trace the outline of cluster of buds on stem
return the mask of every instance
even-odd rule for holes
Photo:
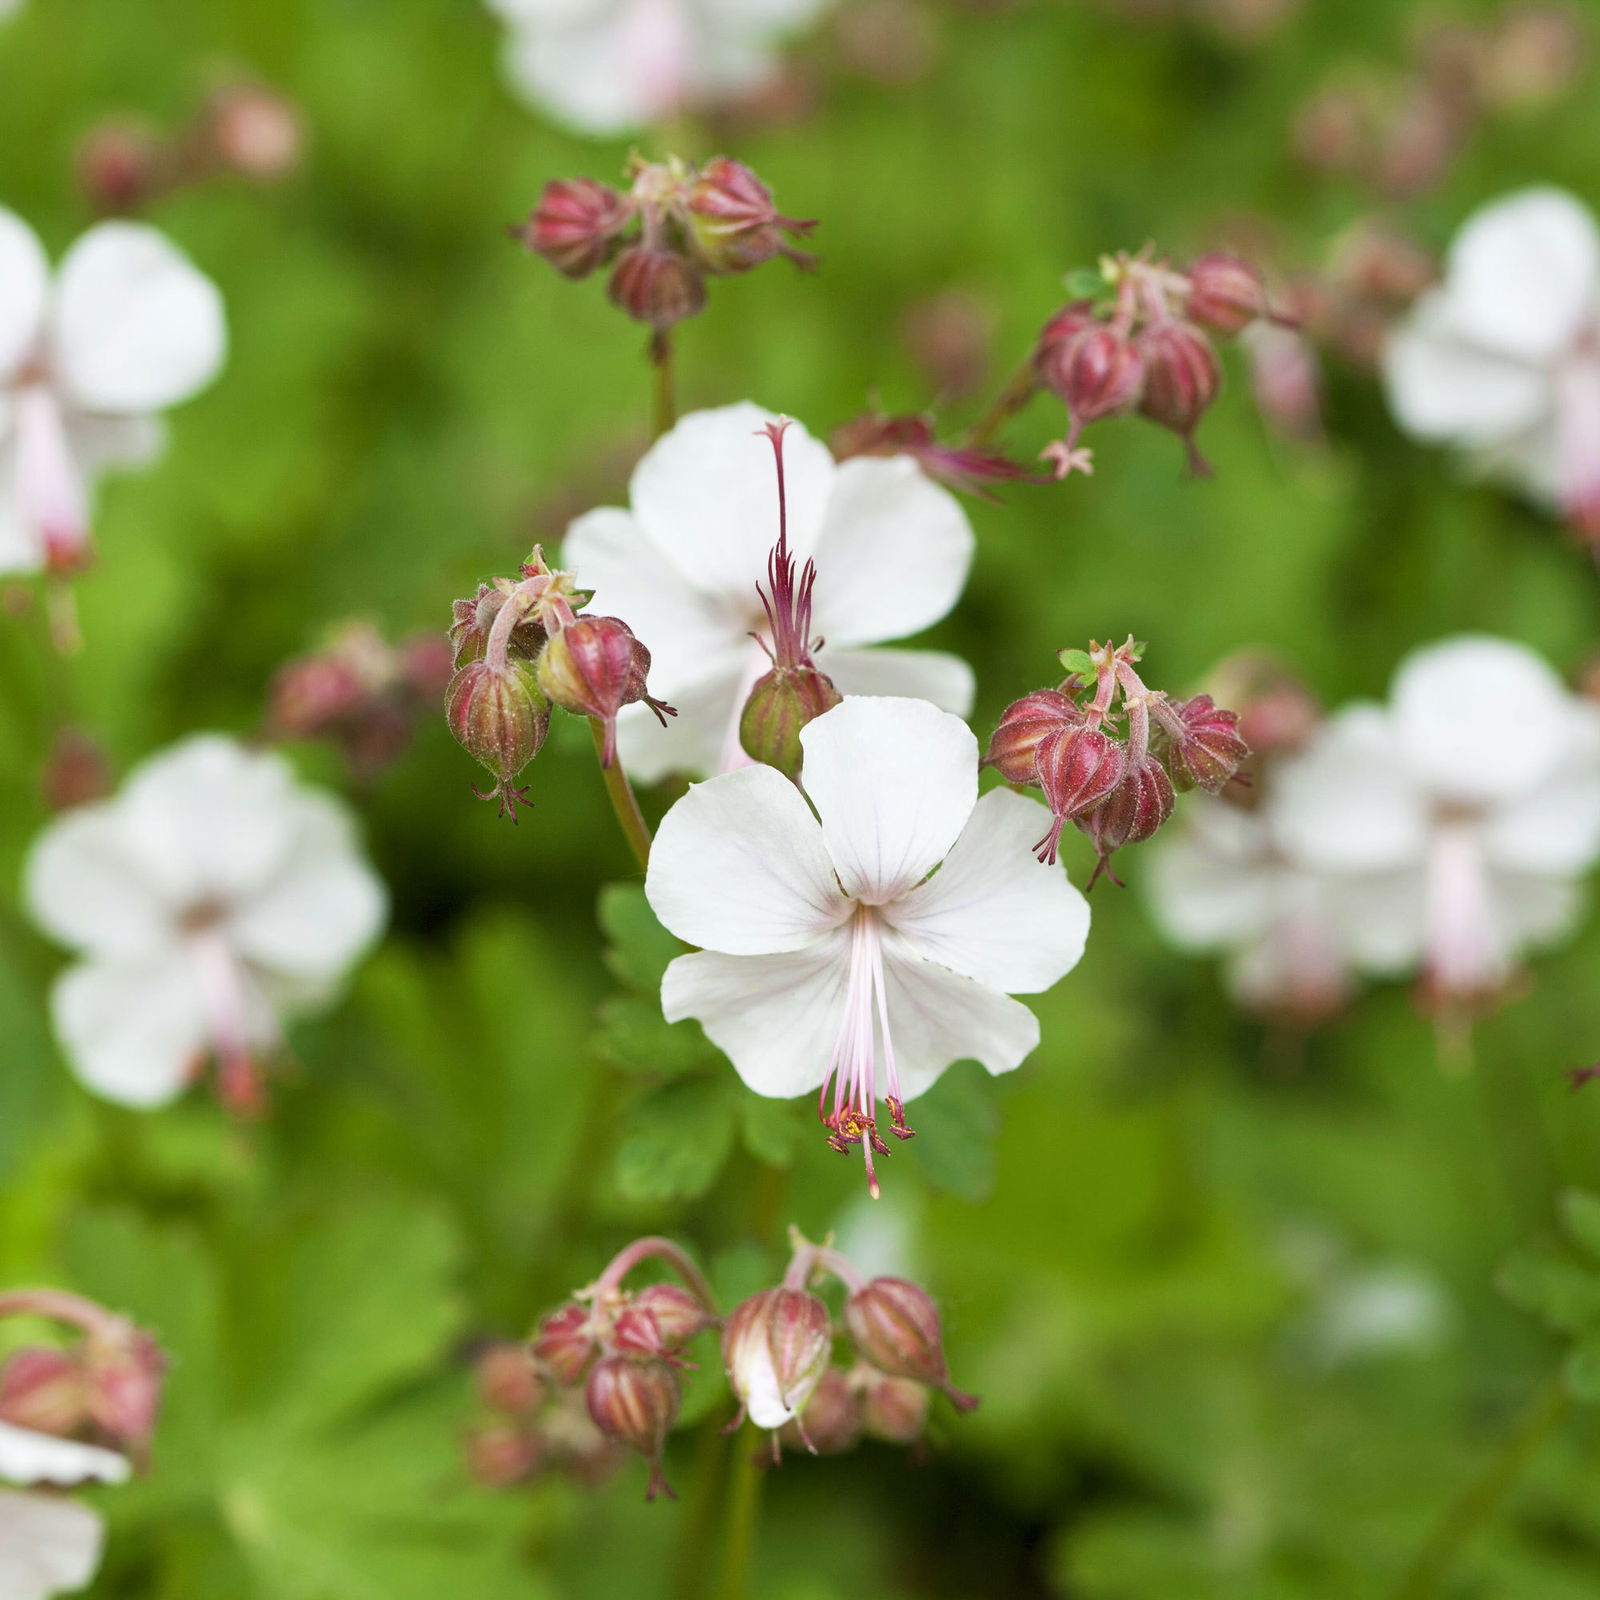
[[[792,1257],[781,1284],[747,1298],[726,1320],[722,1342],[724,1366],[741,1409],[730,1428],[747,1419],[770,1432],[774,1461],[780,1457],[782,1442],[798,1443],[814,1454],[842,1454],[865,1436],[905,1445],[920,1439],[933,1391],[943,1392],[960,1411],[971,1411],[978,1402],[950,1383],[938,1312],[930,1296],[914,1282],[894,1277],[865,1278],[831,1243],[813,1244],[791,1228]],[[810,1286],[824,1275],[839,1281],[845,1293],[841,1327],[827,1304]],[[853,1355],[847,1366],[834,1365],[835,1346],[843,1338]]]
[[[527,222],[510,232],[567,277],[582,278],[610,265],[609,296],[630,318],[649,325],[658,341],[673,325],[702,311],[706,302],[706,278],[747,272],[780,255],[809,270],[816,261],[791,241],[808,235],[816,224],[779,215],[769,190],[748,167],[721,155],[698,167],[674,157],[660,163],[633,159],[626,192],[587,178],[549,181]]]
[[[544,744],[553,706],[593,719],[602,729],[602,760],[608,767],[615,759],[615,720],[622,706],[641,701],[664,722],[675,710],[647,693],[650,652],[619,618],[578,615],[590,596],[577,588],[571,574],[549,567],[537,546],[518,576],[480,585],[475,596],[455,601],[450,637],[454,652],[454,671],[445,693],[447,720],[456,739],[493,774],[495,785],[479,797],[498,800],[501,814],[516,819],[517,806],[528,798],[515,780]]]
[[[1096,271],[1072,275],[1071,284],[1085,293],[1051,318],[1040,335],[1032,357],[1035,380],[1064,401],[1070,417],[1067,435],[1044,451],[1059,477],[1092,470],[1091,454],[1079,444],[1084,427],[1105,418],[1134,412],[1178,435],[1185,443],[1190,471],[1201,476],[1211,470],[1193,440],[1196,427],[1221,390],[1222,370],[1213,339],[1234,337],[1256,320],[1271,317],[1261,275],[1248,263],[1227,254],[1205,254],[1180,273],[1146,251],[1104,258]]]
[[[1088,651],[1063,650],[1059,658],[1068,675],[1057,687],[1033,691],[1007,708],[995,729],[985,760],[1010,783],[1040,788],[1052,814],[1052,826],[1035,848],[1041,861],[1056,862],[1062,829],[1069,820],[1089,837],[1099,855],[1091,885],[1121,846],[1146,841],[1172,816],[1176,791],[1200,788],[1215,794],[1232,782],[1249,753],[1234,713],[1218,707],[1207,693],[1179,701],[1146,686],[1135,669],[1144,649],[1130,637],[1122,646],[1092,643]]]

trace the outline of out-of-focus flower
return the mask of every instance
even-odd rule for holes
[[[776,71],[780,41],[809,22],[822,7],[822,0],[488,0],[509,27],[505,64],[512,86],[531,103],[581,133],[604,137],[661,121],[689,108],[724,102],[760,87]]]
[[[342,976],[382,928],[387,900],[382,886],[359,852],[349,816],[331,796],[300,786],[280,756],[252,752],[221,735],[200,735],[144,762],[111,800],[80,808],[52,822],[32,847],[24,885],[34,919],[82,958],[57,981],[53,996],[54,1025],[71,1064],[86,1086],[110,1099],[136,1107],[158,1107],[178,1094],[207,1057],[215,1056],[223,1099],[242,1112],[255,1108],[262,1090],[255,1056],[280,1044],[280,1018],[327,1002]]]
[[[52,281],[44,250],[28,225],[12,212],[0,209],[0,571],[71,570],[88,559],[92,485],[104,468],[146,464],[158,453],[163,438],[155,415],[193,396],[216,376],[224,359],[226,338],[222,304],[218,290],[163,235],[146,225],[111,221],[92,228],[69,249]]]
[[[10,1600],[43,1600],[84,1588],[100,1564],[105,1528],[98,1512],[64,1495],[0,1488],[0,1592]],[[117,1483],[127,1479],[131,1467],[124,1457],[106,1449],[0,1423],[0,1484],[70,1486],[87,1482]]]
[[[775,770],[757,765],[698,784],[664,818],[652,853],[645,891],[662,924],[702,950],[675,960],[664,977],[662,1010],[671,1021],[695,1016],[756,1093],[785,1099],[821,1088],[819,1111],[833,1149],[861,1145],[872,1193],[878,1191],[872,1158],[889,1150],[876,1125],[882,1098],[896,1136],[909,1137],[903,1104],[929,1088],[952,1061],[970,1056],[995,1073],[1015,1068],[1039,1041],[1036,1017],[1009,994],[1047,990],[1077,963],[1088,932],[1088,905],[1062,874],[1031,859],[1029,849],[1051,819],[1037,802],[1001,789],[977,799],[977,746],[964,722],[924,702],[897,698],[849,698],[803,730],[805,797]]]
[[[1590,210],[1558,188],[1540,187],[1513,193],[1469,217],[1450,248],[1445,283],[1425,294],[1390,339],[1383,359],[1390,403],[1402,428],[1423,440],[1455,444],[1482,471],[1517,485],[1537,501],[1560,508],[1577,531],[1600,542],[1600,235]]]
[[[779,420],[751,403],[690,414],[645,454],[632,477],[629,509],[593,510],[570,525],[562,552],[580,584],[595,591],[594,607],[624,617],[652,651],[652,684],[679,712],[675,724],[663,732],[643,707],[624,707],[618,721],[619,749],[627,771],[648,782],[677,770],[701,777],[744,762],[738,727],[749,692],[771,664],[760,642],[769,629],[759,592],[779,523],[765,428]],[[843,694],[907,694],[962,714],[970,708],[974,680],[965,662],[941,652],[867,648],[923,630],[950,611],[965,582],[975,540],[962,506],[906,457],[853,459],[840,464],[798,424],[791,422],[785,435],[788,548],[797,563],[816,562],[811,620],[824,643],[814,651],[815,664]]]
[[[197,128],[191,138],[213,162],[256,183],[279,182],[293,172],[301,160],[305,141],[302,117],[296,106],[282,94],[260,83],[242,81],[222,86],[211,95],[197,120]]]

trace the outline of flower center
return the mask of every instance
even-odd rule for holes
[[[1503,930],[1488,869],[1474,829],[1464,821],[1440,817],[1428,855],[1425,894],[1425,933],[1429,979],[1446,996],[1466,998],[1492,991],[1504,981],[1510,964],[1510,946]]]
[[[819,1100],[819,1117],[829,1130],[828,1144],[842,1154],[852,1145],[862,1146],[870,1195],[876,1199],[880,1192],[872,1157],[891,1153],[889,1145],[878,1135],[875,1113],[879,1097],[877,1073],[880,1057],[886,1074],[884,1101],[890,1110],[891,1130],[901,1140],[914,1136],[906,1123],[889,1023],[880,916],[873,908],[858,904],[851,923],[849,969],[842,1017]],[[826,1111],[830,1083],[833,1089],[833,1113]]]

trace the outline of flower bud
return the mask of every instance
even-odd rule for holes
[[[743,708],[739,729],[741,745],[753,761],[773,766],[798,783],[802,760],[800,731],[812,720],[841,703],[842,698],[830,679],[815,666],[775,667],[756,682]]]
[[[1053,865],[1057,858],[1060,833],[1065,822],[1091,812],[1114,792],[1123,779],[1127,756],[1126,748],[1119,740],[1086,723],[1048,736],[1040,744],[1036,759],[1037,776],[1053,818],[1051,828],[1034,850],[1041,861]]]
[[[785,1423],[779,1434],[780,1443],[795,1447],[805,1445],[818,1455],[843,1454],[854,1448],[862,1435],[862,1406],[848,1375],[839,1367],[828,1367],[800,1417]]]
[[[494,622],[507,598],[506,590],[480,583],[475,597],[453,601],[453,619],[448,636],[454,649],[454,664],[458,667],[483,658]],[[546,631],[535,614],[531,613],[514,625],[508,643],[508,654],[513,658],[533,662],[546,644]]]
[[[590,1417],[604,1435],[644,1455],[652,1465],[647,1497],[651,1501],[660,1493],[676,1498],[661,1472],[660,1461],[666,1438],[677,1416],[681,1395],[677,1376],[666,1362],[613,1355],[601,1359],[591,1372],[585,1395]]]
[[[1086,299],[1070,303],[1054,315],[1041,331],[1035,344],[1033,363],[1038,379],[1059,394],[1057,387],[1058,370],[1066,350],[1080,334],[1101,325],[1091,302]]]
[[[1188,268],[1189,292],[1186,307],[1188,318],[1224,338],[1236,335],[1252,322],[1268,314],[1263,280],[1256,268],[1236,257],[1223,253],[1211,253],[1200,257]]]
[[[868,1436],[888,1444],[904,1446],[915,1443],[923,1435],[929,1411],[931,1392],[926,1385],[912,1380],[883,1374],[869,1367],[861,1388],[860,1403],[862,1426]]]
[[[27,1347],[17,1350],[0,1368],[0,1422],[46,1434],[66,1436],[78,1431],[87,1419],[87,1397],[83,1366],[71,1353],[51,1347]]]
[[[1138,402],[1146,379],[1139,344],[1115,326],[1095,322],[1054,345],[1039,369],[1041,378],[1065,403],[1076,427],[1132,409]]]
[[[304,141],[302,120],[294,104],[278,93],[260,84],[238,83],[217,91],[206,109],[204,126],[215,155],[230,170],[257,182],[276,182],[288,176],[300,162]]]
[[[91,129],[81,142],[76,155],[77,176],[89,205],[98,214],[122,215],[137,212],[159,193],[169,180],[169,162],[163,146],[155,136],[140,127],[122,122],[108,122]]]
[[[746,165],[720,155],[706,164],[687,192],[688,236],[696,257],[712,273],[739,273],[753,269],[781,253],[790,255],[802,265],[814,265],[814,259],[786,244],[785,233],[808,234],[816,223],[785,218],[777,214],[770,191]]]
[[[45,804],[53,811],[64,810],[106,797],[113,787],[108,761],[100,745],[85,730],[69,725],[61,728],[53,739],[42,777],[41,787]]]
[[[465,1440],[465,1454],[467,1470],[476,1483],[490,1489],[506,1488],[528,1481],[543,1465],[546,1453],[540,1436],[530,1428],[507,1421],[497,1421],[470,1431]]]
[[[1139,762],[1130,764],[1121,783],[1096,810],[1075,820],[1094,843],[1101,861],[1095,874],[1106,868],[1112,854],[1123,845],[1146,841],[1170,818],[1176,801],[1170,776],[1154,756],[1148,754]]]
[[[325,733],[335,724],[361,710],[371,693],[352,662],[332,653],[289,660],[276,672],[270,689],[267,722],[273,736],[283,738],[313,738]]]
[[[514,1416],[530,1414],[538,1409],[545,1397],[546,1387],[534,1365],[531,1351],[526,1345],[512,1341],[499,1341],[483,1351],[474,1363],[474,1377],[479,1396],[490,1409]]]
[[[540,1322],[531,1346],[533,1358],[550,1371],[562,1385],[573,1385],[579,1380],[596,1350],[588,1308],[576,1303],[570,1303],[548,1315]]]
[[[627,247],[618,258],[608,286],[610,300],[632,318],[648,325],[659,333],[700,312],[706,303],[706,287],[699,267],[675,251],[639,243]]]
[[[608,767],[615,758],[615,718],[623,705],[643,700],[663,723],[673,710],[650,697],[646,688],[651,653],[618,618],[582,616],[556,632],[538,660],[538,685],[549,700],[569,711],[594,718],[605,726],[605,739],[602,760]]]
[[[1202,694],[1171,709],[1177,716],[1161,720],[1171,739],[1169,762],[1174,787],[1185,791],[1197,787],[1213,794],[1219,793],[1233,777],[1250,752],[1238,729],[1239,717],[1233,712],[1216,706],[1209,694]]]
[[[484,798],[499,796],[502,814],[509,809],[513,822],[521,795],[513,780],[539,752],[549,729],[550,709],[535,671],[524,662],[508,659],[503,670],[497,670],[486,661],[474,661],[457,671],[446,696],[447,721],[458,742],[497,778],[496,786]]]
[[[628,1302],[617,1316],[611,1341],[617,1350],[633,1354],[670,1356],[679,1351],[701,1332],[717,1320],[695,1295],[678,1285],[664,1282],[651,1285],[631,1295]]]
[[[552,180],[545,185],[535,208],[523,228],[511,230],[534,252],[540,255],[566,277],[577,279],[587,276],[608,260],[616,246],[617,236],[631,218],[632,209],[623,195],[594,179],[584,178],[573,180]]]
[[[973,1410],[978,1400],[954,1388],[949,1379],[938,1312],[930,1296],[916,1284],[900,1278],[876,1277],[849,1296],[844,1307],[847,1330],[863,1358],[889,1377],[909,1379],[941,1389],[961,1411]]]
[[[1221,389],[1222,373],[1215,351],[1205,335],[1187,322],[1169,321],[1147,327],[1136,340],[1143,357],[1145,382],[1138,409],[1142,415],[1182,437],[1188,446],[1190,470],[1201,476],[1210,470],[1191,439],[1194,429]]]
[[[165,1356],[152,1338],[129,1324],[118,1334],[92,1334],[84,1349],[85,1400],[90,1421],[120,1447],[139,1457],[144,1454],[153,1433],[161,1402],[166,1364]]]
[[[723,1332],[722,1351],[727,1376],[743,1410],[757,1427],[777,1429],[802,1412],[828,1369],[834,1340],[831,1319],[825,1303],[808,1291],[781,1287],[760,1292],[743,1302],[728,1319]]]
[[[1047,738],[1080,725],[1083,718],[1074,702],[1060,690],[1042,689],[1028,694],[1005,709],[991,738],[984,762],[998,770],[1008,783],[1032,786],[1039,783],[1036,761],[1039,746]]]

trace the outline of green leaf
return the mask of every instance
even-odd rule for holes
[[[1502,1266],[1496,1280],[1500,1291],[1516,1305],[1532,1313],[1557,1330],[1575,1334],[1600,1325],[1600,1276],[1570,1261],[1543,1254],[1528,1252],[1514,1256]]]
[[[657,994],[668,963],[683,951],[678,941],[660,925],[646,900],[642,886],[635,884],[613,884],[603,887],[598,900],[598,921],[609,942],[605,959],[612,972],[627,987],[643,994]]]
[[[617,1186],[626,1198],[641,1201],[660,1201],[699,1196],[711,1186],[727,1157],[734,1134],[734,1109],[724,1084],[719,1078],[705,1077],[671,1085],[637,1102],[628,1112],[615,1166]]]
[[[1087,679],[1092,677],[1094,673],[1093,661],[1087,651],[1080,649],[1063,649],[1058,654],[1058,659],[1062,667],[1068,674]]]
[[[1600,1196],[1580,1189],[1569,1189],[1561,1195],[1560,1206],[1562,1221],[1569,1236],[1591,1255],[1600,1258]]]
[[[739,1125],[742,1142],[751,1155],[770,1166],[786,1168],[792,1165],[802,1134],[801,1107],[795,1102],[776,1100],[753,1094],[744,1094],[739,1103]]]
[[[593,1044],[597,1056],[621,1071],[672,1078],[716,1063],[717,1054],[695,1022],[668,1023],[662,1015],[658,999],[627,995],[611,998],[600,1005]]]
[[[1096,300],[1106,294],[1108,285],[1103,274],[1096,268],[1083,267],[1072,269],[1064,275],[1063,284],[1068,296],[1075,300],[1083,299]]]
[[[927,1181],[935,1188],[946,1190],[974,1204],[987,1198],[993,1184],[996,1165],[994,1142],[999,1122],[986,1076],[974,1065],[962,1064],[947,1072],[931,1092],[918,1098],[908,1110],[907,1119],[917,1134],[908,1147]]]

